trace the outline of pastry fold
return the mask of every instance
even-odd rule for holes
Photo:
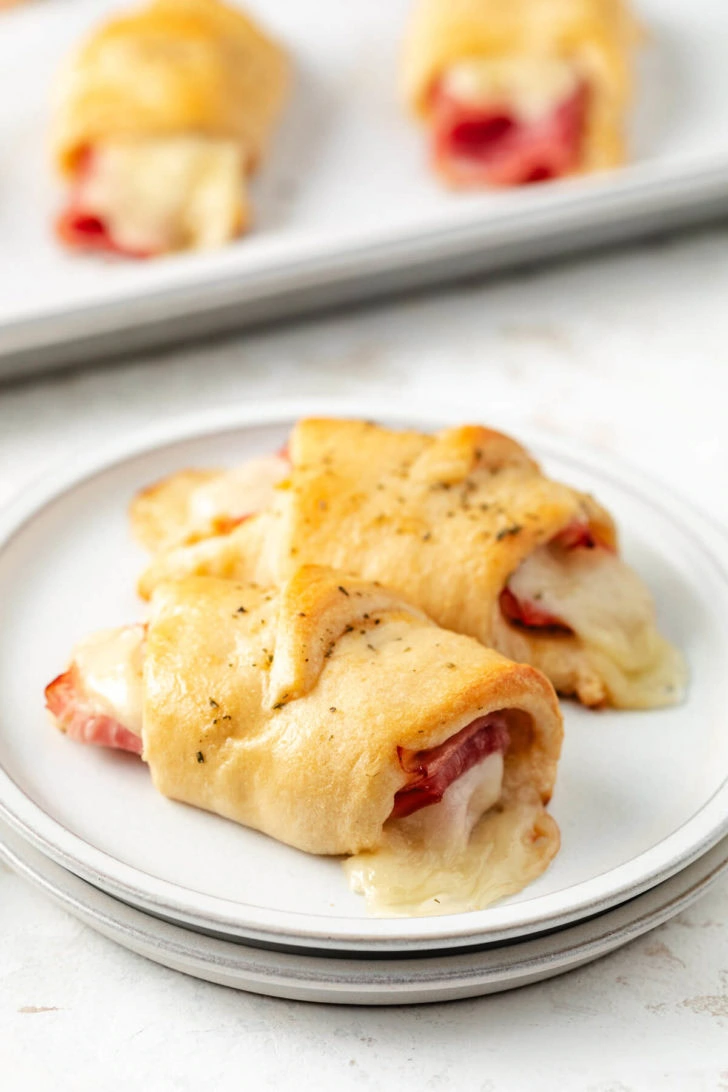
[[[300,563],[325,564],[398,589],[442,626],[472,636],[512,658],[539,666],[563,694],[576,694],[583,703],[646,707],[678,701],[684,682],[684,667],[678,653],[658,634],[650,593],[619,557],[616,528],[609,514],[592,497],[546,477],[525,449],[508,437],[479,425],[448,429],[433,436],[413,431],[394,431],[361,421],[308,419],[297,424],[290,441],[291,479],[275,492],[270,506],[226,535],[157,554],[141,580],[140,591],[147,596],[158,581],[197,573],[280,584]]]
[[[52,132],[53,155],[59,172],[71,185],[68,208],[58,220],[58,234],[71,247],[116,251],[132,257],[146,257],[177,250],[217,247],[242,232],[250,219],[244,184],[261,160],[287,90],[289,65],[285,53],[243,11],[216,0],[154,0],[146,6],[112,19],[90,36],[68,63],[58,84]]]
[[[243,11],[214,0],[154,0],[146,6],[111,20],[88,38],[67,68],[60,86],[53,132],[54,153],[61,172],[72,176],[86,149],[110,138],[144,138],[193,134],[234,140],[244,151],[249,167],[253,167],[263,155],[271,127],[280,109],[288,82],[288,64],[285,54]]]
[[[160,793],[247,825],[309,853],[351,856],[347,868],[355,888],[366,893],[372,910],[382,913],[433,913],[476,908],[522,887],[546,868],[559,846],[558,828],[544,808],[552,793],[562,738],[561,716],[552,686],[530,666],[513,664],[469,638],[443,631],[399,595],[377,585],[313,566],[300,568],[277,590],[211,578],[191,578],[157,588],[143,642],[143,756]],[[87,650],[77,682],[86,710],[104,686],[90,670]],[[47,701],[61,727],[66,727],[57,680],[47,690]]]
[[[402,66],[403,95],[412,112],[427,122],[431,118],[438,90],[452,68],[464,61],[526,62],[543,67],[543,61],[571,66],[584,85],[586,98],[585,116],[576,171],[589,171],[619,165],[625,158],[624,122],[632,91],[632,57],[640,30],[622,0],[438,0],[416,0],[405,44]]]

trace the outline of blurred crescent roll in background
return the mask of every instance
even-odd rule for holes
[[[625,158],[625,118],[632,92],[632,61],[640,30],[622,0],[417,0],[407,34],[402,65],[403,93],[409,107],[429,128],[434,166],[447,182],[456,185],[515,185],[618,166]]]
[[[58,170],[70,186],[70,201],[58,224],[61,238],[72,247],[112,250],[134,256],[148,256],[181,249],[216,247],[243,231],[250,221],[245,182],[262,160],[274,124],[285,99],[289,81],[289,63],[284,51],[241,11],[216,0],[154,0],[151,4],[109,21],[90,36],[68,62],[58,83],[52,131],[53,153]]]

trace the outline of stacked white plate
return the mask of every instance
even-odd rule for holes
[[[141,486],[183,466],[229,464],[281,447],[295,418],[307,413],[349,415],[354,407],[317,401],[183,421],[47,479],[0,517],[0,693],[0,856],[86,922],[135,951],[190,974],[249,990],[311,1000],[368,1003],[429,1001],[491,992],[550,976],[598,957],[667,919],[692,901],[728,866],[728,751],[722,666],[728,656],[728,576],[722,564],[727,536],[663,487],[598,455],[517,427],[511,429],[536,452],[550,474],[593,492],[613,511],[621,528],[624,552],[654,591],[664,632],[687,653],[691,674],[689,695],[681,707],[655,712],[588,712],[569,702],[565,707],[566,738],[552,810],[562,830],[562,850],[548,872],[519,895],[476,913],[436,917],[381,919],[367,917],[361,899],[349,891],[339,861],[309,856],[221,819],[168,800],[154,792],[145,767],[135,757],[74,745],[52,727],[43,712],[43,687],[65,666],[70,646],[89,630],[140,618],[133,586],[144,559],[128,540],[126,503]],[[429,429],[475,415],[473,411],[395,419],[380,407],[356,405],[356,414]]]

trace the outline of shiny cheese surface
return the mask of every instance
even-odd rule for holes
[[[509,587],[520,601],[532,603],[542,610],[559,618],[574,632],[605,681],[612,700],[619,705],[647,707],[669,704],[680,699],[686,680],[686,671],[682,656],[658,633],[653,602],[649,591],[634,571],[615,554],[602,548],[563,550],[553,545],[536,549],[509,580]]]
[[[109,141],[95,147],[90,167],[79,185],[77,203],[83,213],[98,216],[106,225],[117,247],[129,252],[158,253],[188,248],[205,249],[221,245],[238,234],[245,222],[243,157],[233,141],[192,136],[149,140]]]
[[[127,626],[99,631],[77,643],[73,651],[73,660],[81,678],[84,692],[97,709],[138,735],[142,734],[144,631],[143,626]]]
[[[475,57],[456,62],[444,73],[441,86],[444,93],[467,106],[500,107],[507,108],[521,121],[534,121],[547,115],[573,95],[580,83],[579,73],[575,65],[567,60],[549,56],[510,55],[501,57]]]
[[[558,850],[560,841],[557,825],[543,808],[539,796],[527,787],[505,796],[483,816],[464,845],[459,841],[450,844],[437,840],[424,840],[402,819],[387,825],[381,848],[351,857],[345,864],[350,886],[365,896],[368,910],[376,916],[426,916],[477,910],[518,891],[542,873]]]

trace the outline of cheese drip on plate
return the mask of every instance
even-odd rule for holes
[[[79,673],[85,695],[93,704],[95,710],[117,721],[135,735],[142,736],[143,706],[143,657],[144,627],[136,625],[98,631],[76,645],[73,651],[73,661]]]
[[[573,95],[581,83],[578,71],[572,62],[559,58],[547,56],[504,56],[471,58],[460,61],[448,68],[442,80],[442,90],[448,97],[470,107],[495,107],[508,108],[518,120],[529,122],[537,120],[549,114]]]
[[[117,248],[130,253],[155,254],[188,248],[205,249],[220,246],[237,235],[247,221],[244,189],[245,173],[243,155],[235,142],[192,136],[139,141],[108,141],[94,147],[89,167],[79,183],[75,204],[84,214],[99,217]]]
[[[646,708],[672,704],[682,699],[687,675],[683,656],[658,632],[652,596],[636,573],[616,555],[603,548],[565,550],[555,546],[544,546],[534,552],[511,577],[508,587],[520,602],[535,604],[539,610],[555,616],[574,632],[593,665],[602,677],[614,704],[636,708]],[[536,638],[559,640],[559,636]]]
[[[499,780],[498,797],[476,823],[472,833],[464,838],[462,829],[454,831],[441,809],[447,810],[447,796],[461,792],[461,786],[454,782],[438,804],[421,809],[432,813],[420,827],[408,819],[397,819],[385,824],[383,844],[375,850],[349,857],[344,865],[351,889],[366,896],[368,912],[381,917],[428,916],[478,910],[519,891],[542,874],[559,848],[559,829],[542,804],[537,792],[527,786],[501,796]],[[496,782],[498,762],[502,771],[502,757],[493,755],[480,764],[490,768],[488,778]],[[444,827],[437,831],[442,817]],[[447,830],[454,836],[447,840]]]
[[[383,843],[377,849],[354,855],[343,864],[352,890],[365,896],[368,910],[378,916],[428,916],[477,910],[518,891],[542,873],[559,848],[560,839],[555,821],[546,813],[538,792],[527,786],[503,794],[503,756],[499,753],[489,756],[449,786],[441,801],[404,818],[385,823]]]

